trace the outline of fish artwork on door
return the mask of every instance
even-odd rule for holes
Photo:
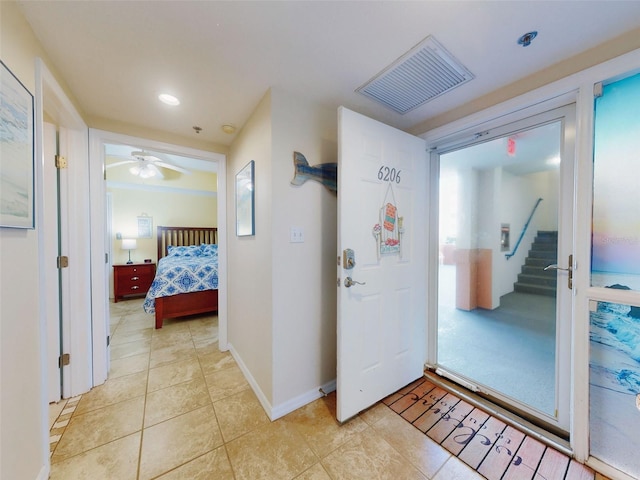
[[[379,222],[374,225],[372,232],[377,244],[377,250],[378,260],[381,256],[396,255],[402,256],[402,235],[404,232],[403,217],[398,215],[398,209],[393,190],[392,184],[388,183],[387,190],[384,197],[383,204],[379,211]]]

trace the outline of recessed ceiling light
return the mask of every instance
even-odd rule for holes
[[[221,128],[223,132],[227,134],[231,134],[235,132],[236,129],[235,126],[228,124],[226,124],[221,126]]]
[[[167,94],[163,93],[158,96],[159,100],[168,105],[175,106],[179,105],[181,103],[180,102],[176,97],[169,94]]]

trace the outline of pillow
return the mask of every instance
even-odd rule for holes
[[[201,255],[206,256],[212,256],[217,255],[218,251],[217,253],[218,245],[216,244],[202,244],[201,247]]]
[[[193,246],[168,246],[168,256],[181,257],[195,257],[201,255],[201,246],[191,245]]]

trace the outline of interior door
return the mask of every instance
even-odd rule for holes
[[[574,136],[575,107],[570,105],[485,132],[478,138],[436,154],[439,165],[439,200],[437,344],[437,372],[506,405],[520,414],[538,421],[553,432],[569,435],[571,325],[573,316],[572,308]]]
[[[338,267],[337,382],[337,419],[343,422],[422,375],[426,354],[426,310],[427,210],[428,166],[425,141],[341,107],[339,111]]]

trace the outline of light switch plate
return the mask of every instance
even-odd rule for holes
[[[304,232],[302,228],[298,227],[291,227],[290,230],[290,243],[303,243],[304,241]]]

